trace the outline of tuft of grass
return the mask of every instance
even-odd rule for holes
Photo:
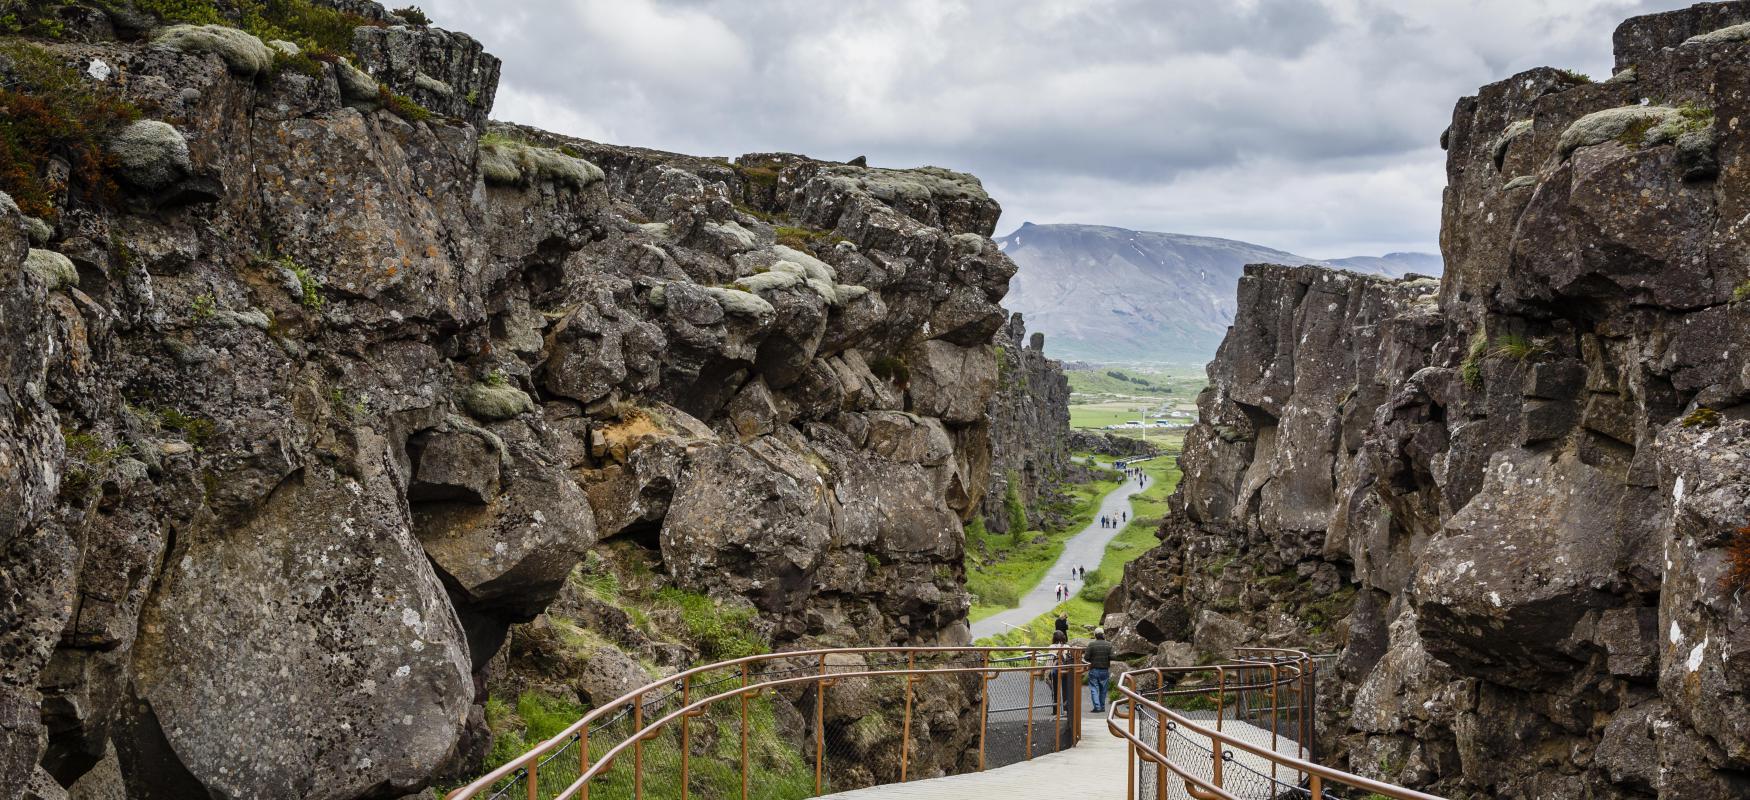
[[[1570,69],[1563,69],[1559,71],[1563,77],[1572,83],[1577,84],[1588,84],[1594,81],[1588,74]]]
[[[831,232],[802,227],[782,226],[775,226],[776,243],[795,249],[814,253],[818,247],[828,247],[847,240]]]
[[[1734,287],[1731,297],[1733,302],[1743,302],[1750,299],[1750,280],[1747,280]]]
[[[1488,341],[1485,331],[1480,328],[1472,336],[1466,357],[1461,364],[1459,369],[1461,377],[1466,387],[1474,391],[1480,391],[1483,387],[1482,363],[1488,352]]]
[[[59,217],[54,203],[56,188],[44,173],[50,156],[63,157],[71,169],[69,184],[74,195],[102,203],[112,199],[118,188],[108,171],[115,166],[115,157],[109,153],[106,144],[120,128],[138,119],[141,113],[107,85],[93,85],[53,52],[25,41],[0,43],[0,170],[0,190],[12,196],[24,213],[53,221]]]
[[[160,428],[182,434],[188,442],[197,446],[203,445],[216,431],[216,424],[213,420],[186,414],[176,408],[167,408],[157,411],[156,415]]]
[[[1716,410],[1705,407],[1698,407],[1683,418],[1680,424],[1687,428],[1711,428],[1716,427],[1722,422],[1722,417]]]
[[[387,85],[379,84],[378,99],[382,106],[401,118],[410,122],[420,122],[428,120],[433,116],[431,112],[407,96],[393,93]]]
[[[1525,361],[1548,353],[1548,348],[1521,335],[1508,334],[1496,337],[1488,354],[1491,357],[1520,361]]]
[[[730,660],[767,652],[767,644],[751,633],[755,612],[748,608],[724,609],[707,596],[673,587],[666,587],[656,593],[655,600],[677,607],[688,636],[700,651],[701,659],[708,662]]]

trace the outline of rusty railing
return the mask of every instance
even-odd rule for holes
[[[446,796],[450,800],[670,799],[798,798],[918,778],[920,766],[935,774],[983,770],[1071,747],[1079,740],[1083,706],[1079,647],[874,647],[813,650],[767,654],[696,667],[645,686],[593,710],[552,737]],[[918,747],[927,734],[934,749]]]
[[[1434,796],[1319,765],[1315,761],[1313,716],[1318,658],[1301,651],[1270,648],[1241,648],[1232,663],[1210,666],[1142,669],[1126,673],[1116,683],[1118,695],[1107,718],[1110,732],[1127,741],[1127,797],[1136,800],[1272,800],[1276,798],[1331,800],[1365,793],[1393,800],[1441,800]]]

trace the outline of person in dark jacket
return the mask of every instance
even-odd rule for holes
[[[1113,651],[1112,645],[1106,641],[1103,629],[1096,628],[1094,632],[1094,640],[1088,644],[1083,653],[1084,661],[1088,664],[1087,679],[1093,711],[1097,713],[1105,710]]]

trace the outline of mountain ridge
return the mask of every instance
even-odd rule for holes
[[[1100,361],[1203,362],[1212,357],[1233,318],[1236,286],[1245,266],[1252,263],[1322,266],[1396,278],[1412,273],[1439,274],[1439,255],[1407,252],[1333,259],[1316,259],[1244,241],[1192,234],[1146,231],[1092,224],[1038,224],[1026,222],[1009,234],[994,238],[1000,248],[1019,266],[1004,306],[1023,314],[1033,329],[1044,332],[1052,358]]]

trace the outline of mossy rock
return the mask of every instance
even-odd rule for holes
[[[534,409],[534,404],[529,395],[513,385],[491,382],[479,382],[469,386],[462,391],[460,399],[465,410],[476,418],[495,421],[511,419]]]
[[[191,25],[185,24],[165,27],[157,32],[153,39],[154,44],[187,53],[209,53],[218,55],[234,73],[251,78],[268,70],[272,63],[272,51],[259,38],[240,29],[219,25]]]
[[[61,253],[33,248],[29,250],[24,263],[25,269],[53,289],[75,285],[79,282],[77,272],[71,261]]]
[[[544,180],[581,190],[604,179],[604,173],[594,164],[550,148],[537,146],[499,135],[488,134],[482,137],[479,146],[479,163],[481,172],[486,181],[493,184],[527,187]]]
[[[110,143],[109,150],[115,158],[120,172],[130,182],[143,188],[155,190],[164,188],[176,182],[193,170],[187,141],[176,128],[160,120],[139,120],[123,128]]]

